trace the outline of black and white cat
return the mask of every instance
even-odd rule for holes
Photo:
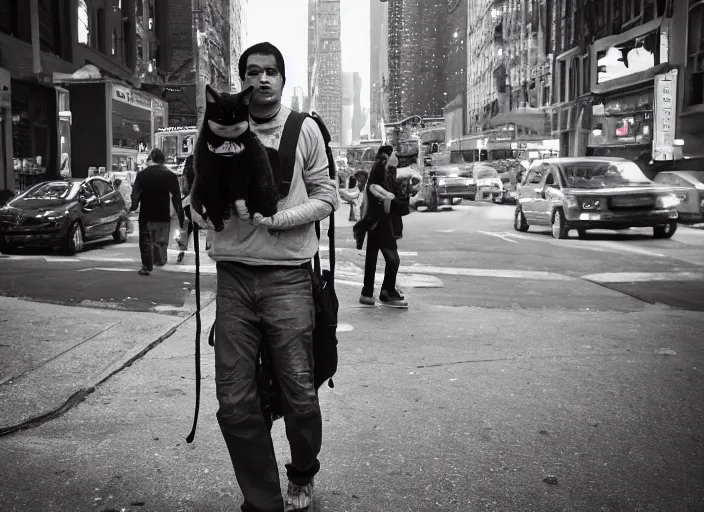
[[[234,210],[240,219],[249,220],[257,213],[267,218],[275,214],[279,197],[274,174],[268,150],[249,128],[249,103],[253,91],[251,87],[237,94],[218,93],[206,84],[206,108],[204,120],[195,146],[194,157],[195,178],[191,194],[191,205],[194,210],[211,221],[216,232],[224,229],[224,220],[229,218],[230,212]]]

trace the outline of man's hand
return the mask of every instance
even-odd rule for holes
[[[203,218],[195,209],[191,209],[191,216],[193,223],[198,225],[201,229],[214,229],[214,225],[208,220],[203,219]]]
[[[252,219],[252,225],[256,226],[263,225],[270,229],[273,225],[273,217],[265,217],[259,213],[255,213]]]
[[[250,221],[250,215],[247,208],[244,200],[240,199],[235,201],[235,207],[237,215],[240,219],[240,220],[248,222]]]

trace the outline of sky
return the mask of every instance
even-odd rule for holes
[[[268,41],[277,46],[282,53],[286,64],[286,83],[283,94],[283,103],[289,106],[294,86],[300,86],[307,95],[307,20],[308,0],[249,0],[247,10],[247,46],[263,41]],[[370,52],[369,29],[370,5],[368,0],[341,0],[341,9],[342,67],[343,71],[359,72],[362,79],[362,106],[368,109],[370,102],[369,94]]]

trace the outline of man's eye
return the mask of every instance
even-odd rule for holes
[[[272,76],[277,76],[278,74],[278,70],[275,68],[268,68],[266,71],[267,75]]]
[[[247,72],[247,76],[256,76],[260,74],[262,72],[258,70],[251,70]]]

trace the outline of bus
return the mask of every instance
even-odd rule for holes
[[[166,159],[167,166],[172,167],[181,167],[186,158],[193,153],[198,131],[196,126],[185,126],[181,127],[170,127],[158,129],[155,135],[155,146],[163,151]]]

